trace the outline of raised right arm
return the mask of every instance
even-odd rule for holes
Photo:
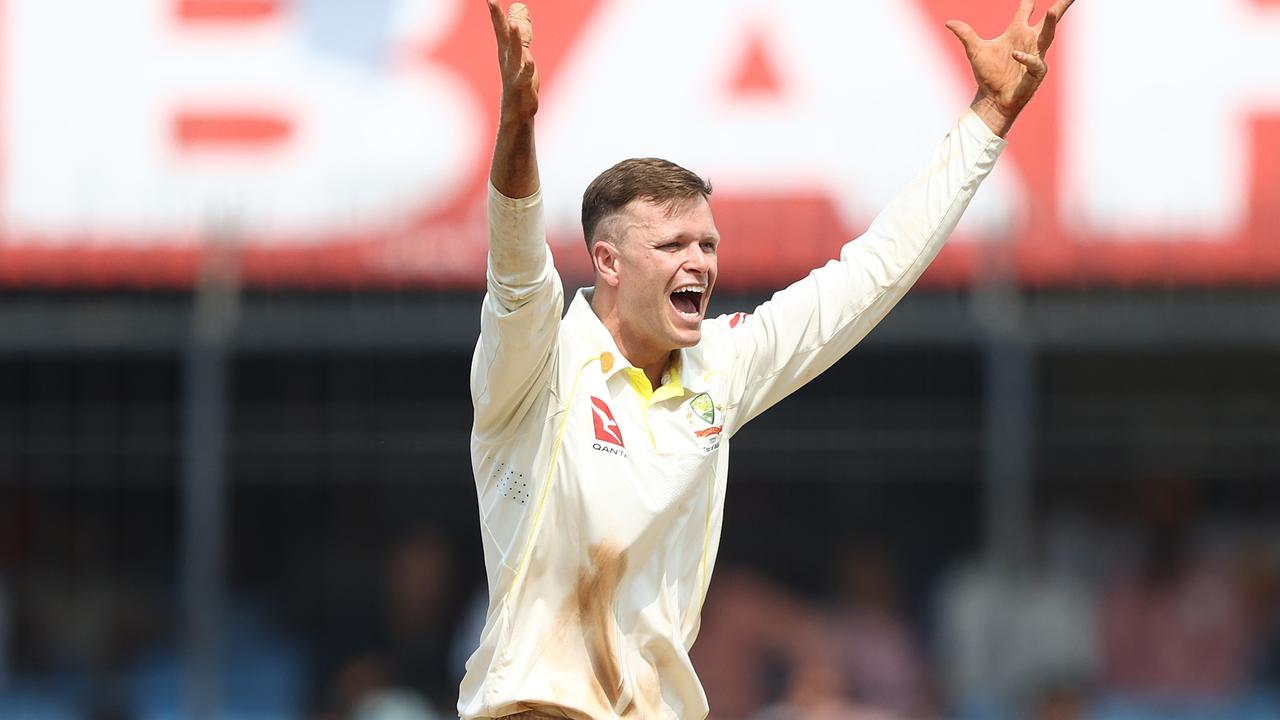
[[[505,16],[495,0],[486,0],[496,37],[503,89],[500,122],[491,169],[488,205],[489,235],[487,291],[482,312],[480,337],[473,360],[471,382],[477,440],[498,442],[515,429],[549,385],[563,303],[563,291],[547,246],[534,139],[534,118],[538,105],[539,75],[531,52],[532,26],[526,6],[515,2]]]
[[[528,198],[540,190],[534,137],[534,117],[538,108],[539,74],[530,49],[533,31],[528,9],[523,3],[513,3],[505,17],[496,0],[486,0],[496,37],[503,92],[498,136],[491,168],[490,179],[495,189],[508,198]]]

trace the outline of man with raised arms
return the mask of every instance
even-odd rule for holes
[[[514,3],[505,15],[495,0],[487,0],[497,44],[502,83],[501,118],[490,175],[487,293],[470,377],[475,414],[471,446],[490,596],[486,624],[461,686],[459,711],[462,718],[693,719],[708,716],[708,702],[689,659],[718,546],[725,497],[729,441],[743,425],[838,361],[893,307],[935,257],[1004,147],[1009,128],[1047,74],[1045,59],[1058,22],[1074,0],[1058,0],[1033,24],[1034,0],[1021,0],[1012,24],[995,40],[982,39],[963,21],[946,24],[962,43],[979,86],[975,101],[940,143],[928,168],[895,198],[862,237],[839,248],[839,255],[752,312],[703,320],[717,277],[718,234],[708,201],[712,188],[698,176],[664,159],[627,159],[600,175],[583,194],[583,231],[596,276],[593,288],[578,290],[563,318],[564,295],[545,237],[534,136],[539,84],[528,8]]]

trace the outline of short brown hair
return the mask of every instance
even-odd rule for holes
[[[710,183],[685,168],[666,160],[655,158],[634,158],[620,162],[602,173],[588,186],[583,196],[582,221],[584,235],[589,251],[594,244],[596,231],[602,220],[619,211],[634,200],[641,199],[665,206],[670,210],[674,210],[683,203],[697,197],[707,198],[713,191]]]

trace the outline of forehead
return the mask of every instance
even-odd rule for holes
[[[654,236],[672,236],[684,234],[699,237],[719,238],[709,203],[705,197],[698,196],[672,206],[666,203],[658,203],[645,199],[637,199],[630,202],[618,213],[626,226],[627,233],[638,232]]]

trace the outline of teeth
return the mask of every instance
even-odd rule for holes
[[[677,288],[674,292],[695,292],[700,294],[705,293],[706,289],[705,286],[697,285],[684,286],[686,287]]]

